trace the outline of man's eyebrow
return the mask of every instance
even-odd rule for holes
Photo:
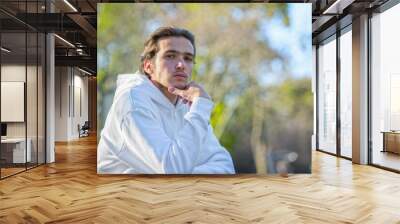
[[[177,54],[183,53],[175,50],[168,50],[163,53],[179,53]],[[192,53],[188,52],[183,52],[184,55],[188,55],[193,57],[194,55]]]

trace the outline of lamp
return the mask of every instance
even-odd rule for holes
[[[1,47],[1,51],[3,51],[7,53],[10,53],[12,51],[4,47]]]
[[[67,1],[69,0],[64,0],[64,1],[74,12],[78,12],[78,10],[69,2]]]
[[[75,48],[75,45],[74,45],[65,39],[60,36],[56,34],[53,35],[55,36],[62,41],[68,45],[74,48]]]
[[[78,71],[79,70],[84,73],[90,76],[93,75],[91,73],[85,70],[78,67]]]

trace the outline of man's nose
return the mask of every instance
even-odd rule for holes
[[[182,59],[179,59],[177,63],[176,68],[180,69],[184,69],[185,65],[184,67],[184,63]]]

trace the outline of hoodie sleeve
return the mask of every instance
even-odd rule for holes
[[[213,102],[205,98],[198,97],[194,101],[189,111],[184,118],[184,123],[182,128],[174,138],[170,138],[165,132],[161,123],[148,108],[138,106],[124,116],[121,125],[121,129],[125,145],[119,156],[123,161],[134,166],[139,173],[191,174],[193,171],[196,159],[203,144],[202,143],[208,132],[208,127],[210,116],[213,106]],[[137,160],[142,161],[138,164]]]
[[[210,157],[208,158],[201,164],[196,165],[193,171],[193,174],[235,174],[235,172],[233,164],[232,159],[228,151],[222,146],[220,144],[214,133],[212,128],[210,124],[206,141],[204,145],[210,153]]]

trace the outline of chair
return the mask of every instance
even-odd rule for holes
[[[78,126],[79,138],[82,137],[87,137],[89,134],[90,125],[89,121],[85,121],[85,123],[80,127],[79,123]]]

